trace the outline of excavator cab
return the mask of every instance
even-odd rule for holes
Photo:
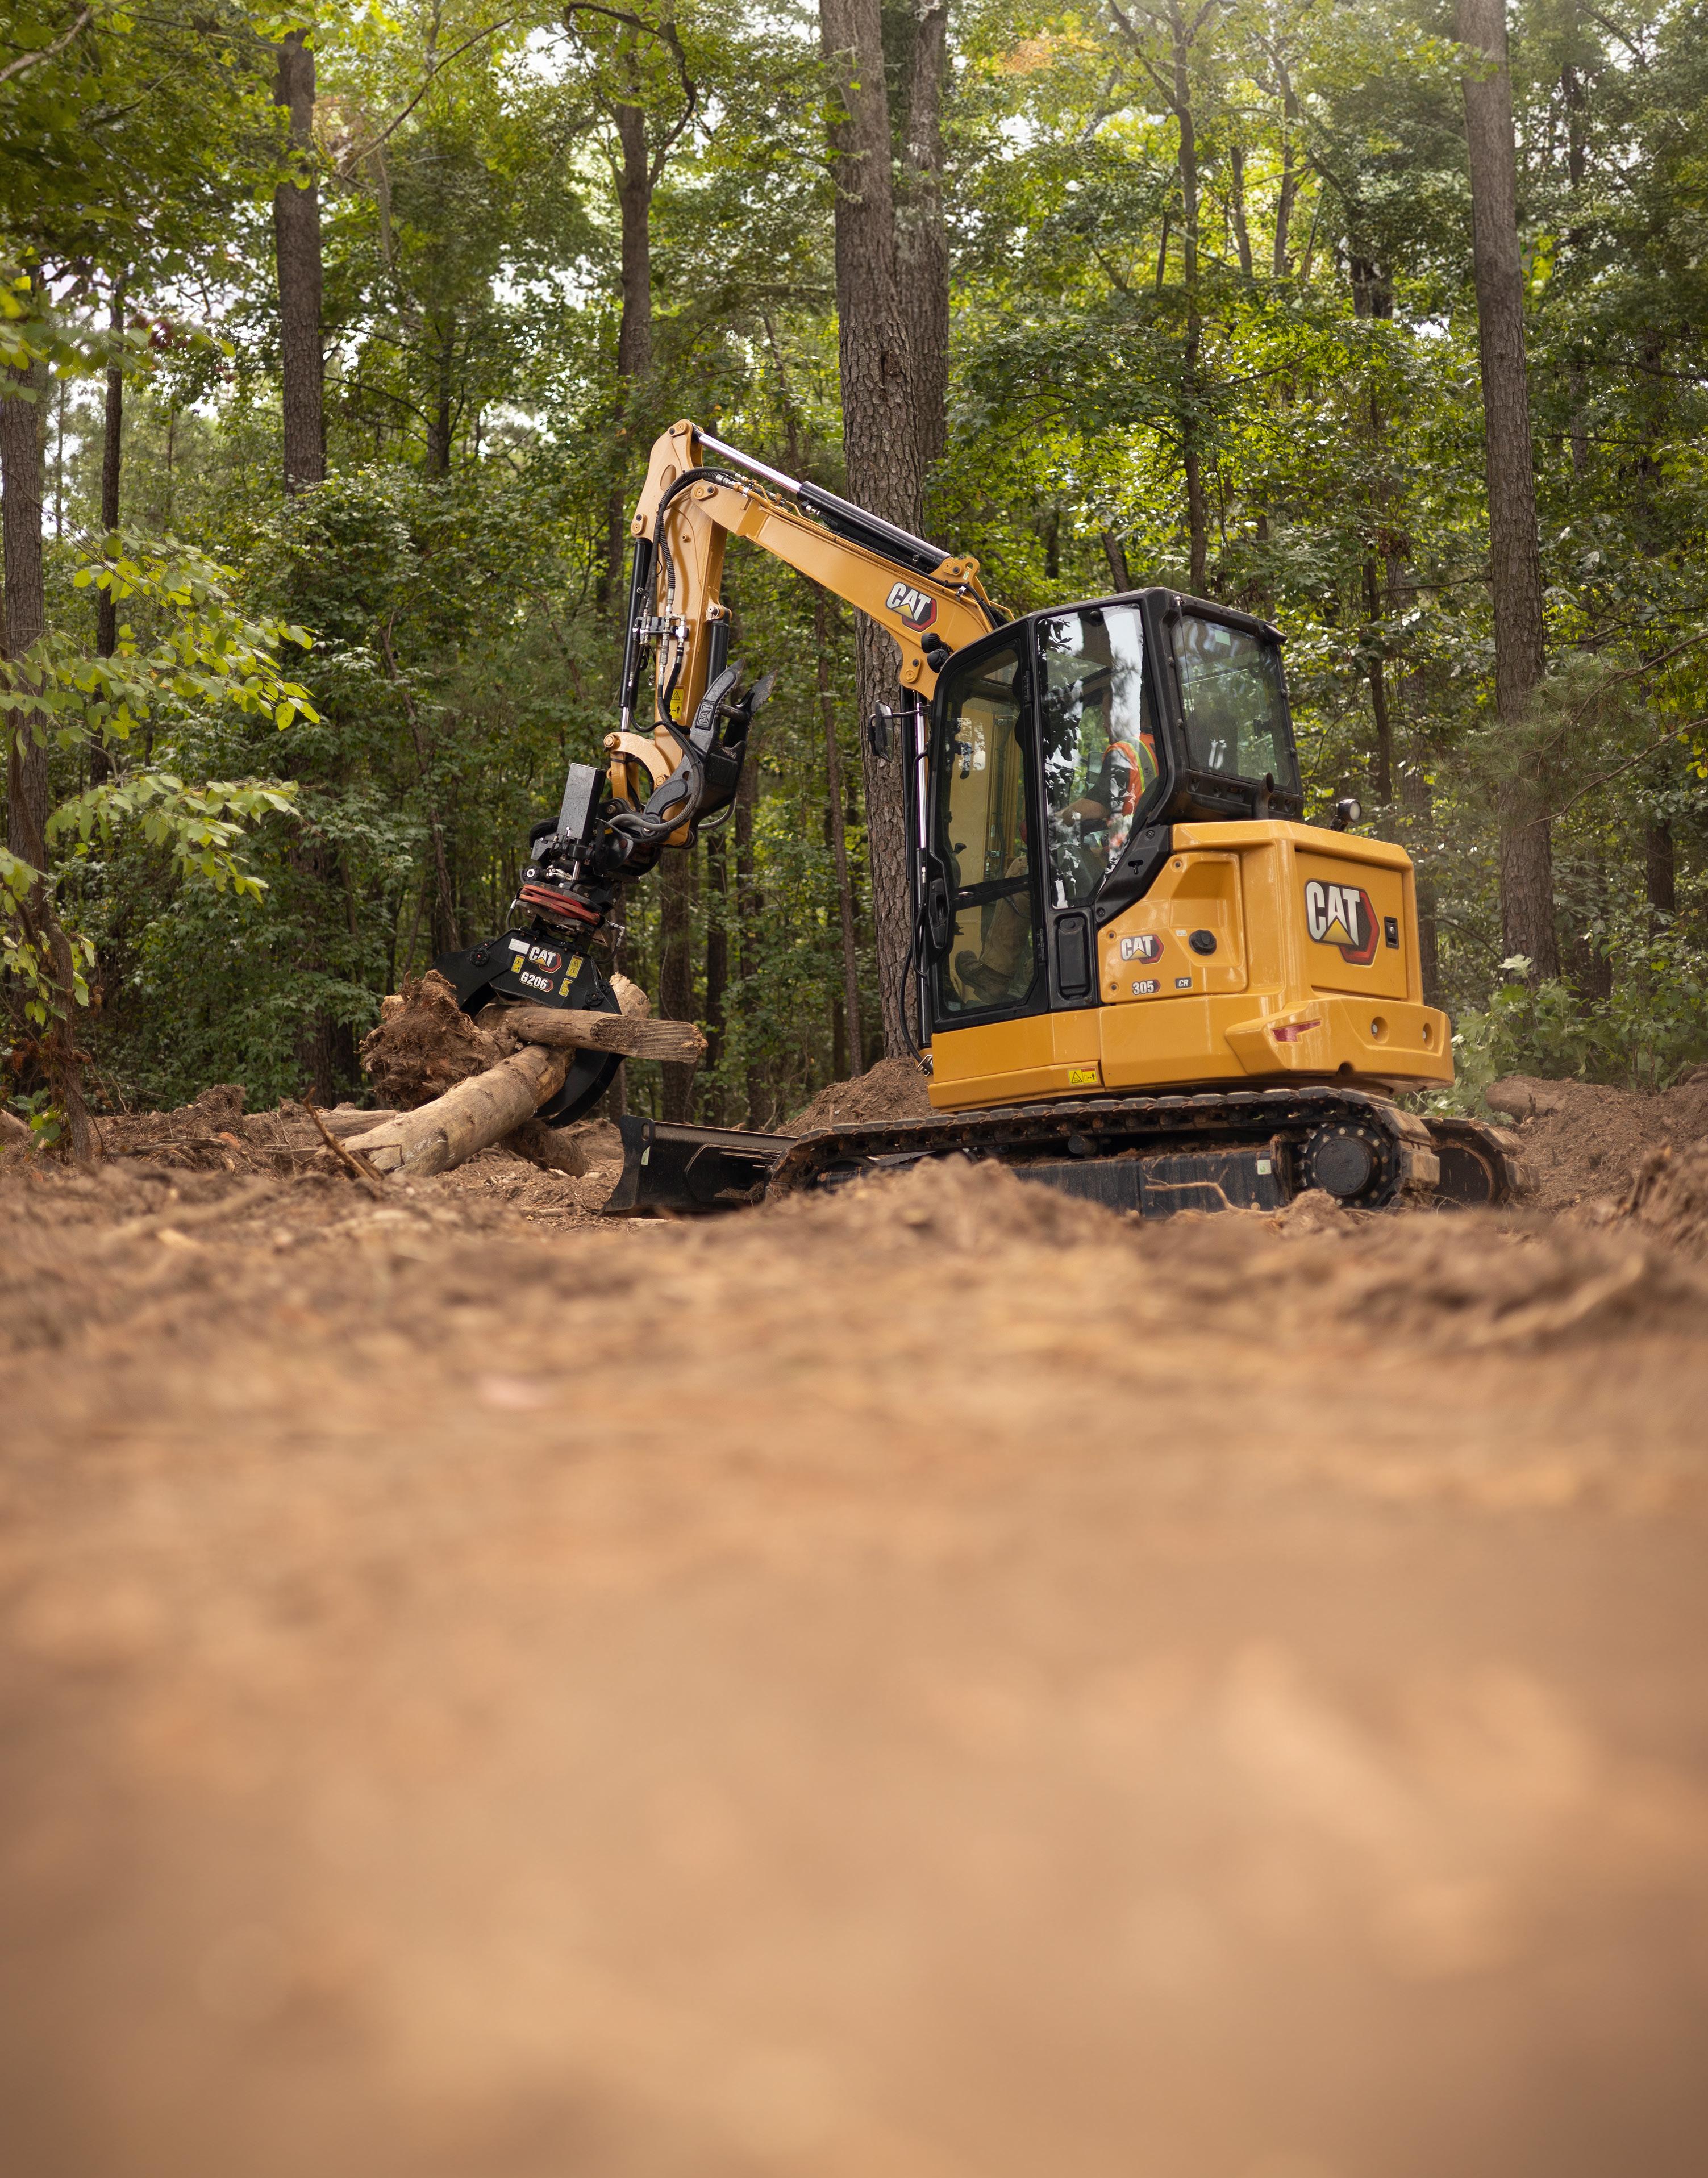
[[[958,654],[943,670],[932,712],[925,865],[929,952],[928,1005],[933,1028],[951,1028],[1095,1002],[1094,933],[1146,890],[1166,855],[1170,824],[1302,815],[1303,803],[1277,631],[1249,616],[1152,588],[1026,616]]]
[[[1332,1078],[1391,1092],[1453,1078],[1448,1022],[1423,1000],[1412,866],[1399,845],[1307,824],[1278,631],[1227,607],[1155,588],[1026,616],[963,647],[942,662],[927,729],[927,784],[921,815],[921,1014],[933,1056],[932,1104],[958,1111],[1088,1092],[1192,1089]]]

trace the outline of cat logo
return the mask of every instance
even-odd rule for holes
[[[886,608],[896,613],[917,630],[931,627],[936,617],[936,603],[931,597],[919,590],[901,582],[896,582],[890,590],[885,599]]]
[[[1369,895],[1359,888],[1312,880],[1305,886],[1306,920],[1311,939],[1336,948],[1348,964],[1363,966],[1372,960],[1380,930]]]
[[[1160,957],[1163,949],[1163,942],[1160,937],[1152,933],[1144,933],[1135,937],[1122,937],[1120,944],[1120,957],[1124,961],[1136,959],[1147,962],[1153,962]]]

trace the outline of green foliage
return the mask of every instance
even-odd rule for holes
[[[63,52],[0,85],[0,364],[47,365],[50,635],[5,672],[5,700],[50,747],[54,896],[74,931],[100,1073],[116,1095],[176,1097],[218,1076],[268,1097],[300,1086],[315,1040],[353,1088],[353,1040],[402,976],[506,921],[528,830],[611,726],[625,520],[652,433],[687,413],[796,473],[842,473],[824,79],[813,10],[491,14],[468,4],[325,10],[315,25],[330,482],[287,503],[277,482],[279,338],[269,193],[306,178],[271,95],[280,9],[163,0],[146,12],[99,8]],[[1441,12],[1387,0],[1188,11],[1198,202],[1191,236],[1171,59],[1158,17],[1004,0],[955,0],[943,183],[953,293],[949,449],[929,483],[928,522],[1015,610],[1191,574],[1188,457],[1199,470],[1205,586],[1283,627],[1312,808],[1349,791],[1417,860],[1442,999],[1459,1013],[1464,1098],[1514,1067],[1661,1082],[1703,1054],[1708,903],[1708,0],[1659,0],[1618,27],[1579,7],[1512,10],[1526,301],[1552,671],[1520,727],[1494,723],[1479,384],[1458,53]],[[696,855],[689,910],[697,1003],[714,1041],[695,1092],[706,1115],[766,1122],[807,1098],[838,1064],[840,951],[818,667],[825,663],[856,875],[868,1045],[876,1027],[848,617],[735,545],[726,588],[749,668],[779,670],[747,829]],[[1496,805],[1520,783],[1550,820],[1564,978],[1534,989],[1502,965]],[[654,148],[650,366],[623,385],[615,367],[622,233],[614,179],[626,112]],[[124,532],[101,534],[96,387],[112,358],[127,377]],[[78,16],[68,0],[25,0],[0,36],[0,63],[48,47]],[[620,965],[656,989],[658,886],[630,897]],[[103,588],[123,607],[118,649],[95,656],[93,606]],[[914,13],[885,0],[886,56],[904,80]]]
[[[1605,999],[1585,1001],[1581,993],[1559,979],[1532,985],[1520,975],[1497,986],[1486,1008],[1465,1010],[1459,1017],[1454,1053],[1459,1064],[1458,1102],[1475,1111],[1490,1084],[1510,1074],[1526,1074],[1552,1079],[1574,1078],[1647,1090],[1662,1088],[1708,1058],[1708,957],[1700,947],[1659,938],[1643,950],[1633,979]]]

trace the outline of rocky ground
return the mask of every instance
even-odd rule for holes
[[[612,1135],[585,1130],[576,1174],[492,1150],[457,1174],[376,1190],[348,1172],[304,1114],[247,1114],[233,1092],[107,1125],[108,1160],[88,1174],[0,1158],[0,2099],[8,2177],[715,2178],[1682,2178],[1701,2169],[1708,1962],[1708,1076],[1652,1100],[1560,1083],[1500,1085],[1542,1180],[1539,1206],[1514,1215],[1357,1217],[1308,1200],[1281,1216],[1126,1222],[981,1168],[939,1168],[703,1226],[602,1221]],[[895,1071],[826,1093],[841,1119],[904,1109],[916,1086]]]

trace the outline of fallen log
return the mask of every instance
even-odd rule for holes
[[[347,1141],[363,1133],[370,1131],[397,1116],[396,1110],[379,1108],[364,1109],[349,1106],[340,1106],[318,1111],[318,1117],[326,1130],[337,1138]]]
[[[553,1134],[534,1115],[561,1087],[577,1053],[582,1049],[692,1065],[707,1048],[696,1025],[651,1020],[643,993],[621,978],[613,978],[622,1011],[615,1015],[495,1003],[484,1008],[477,1024],[458,1010],[451,986],[431,971],[412,984],[362,1046],[363,1063],[375,1083],[394,1097],[400,1108],[371,1114],[371,1126],[337,1126],[332,1114],[320,1114],[320,1124],[340,1137],[343,1148],[380,1175],[429,1174],[447,1170],[507,1137],[530,1160],[571,1173],[586,1168],[578,1149],[545,1138]],[[402,1108],[416,1084],[444,1081],[448,1072],[452,1085],[411,1108]]]
[[[695,1024],[605,1013],[495,1003],[481,1010],[477,1026],[490,1033],[501,1032],[523,1042],[556,1049],[592,1050],[679,1064],[695,1064],[707,1050],[706,1038]]]
[[[561,1087],[572,1057],[569,1050],[550,1050],[532,1042],[480,1074],[471,1076],[432,1102],[397,1114],[371,1131],[348,1140],[347,1147],[365,1157],[381,1174],[425,1175],[450,1169],[498,1141],[529,1118]]]
[[[577,1141],[572,1138],[570,1130],[556,1128],[536,1118],[530,1118],[502,1139],[501,1146],[541,1168],[575,1177],[585,1176],[589,1163]]]

